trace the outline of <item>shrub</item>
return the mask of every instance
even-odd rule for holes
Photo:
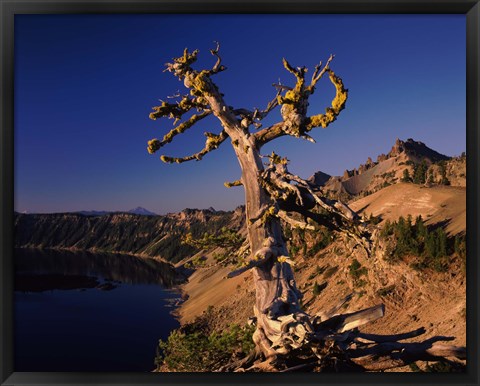
[[[450,185],[450,182],[447,177],[446,168],[446,162],[444,161],[440,161],[438,165],[439,165],[439,169],[441,177],[440,184],[445,185]]]
[[[290,249],[290,255],[293,256],[297,255],[299,251],[299,246],[295,245],[291,245],[289,249]]]
[[[163,364],[167,365],[170,371],[187,372],[203,372],[212,371],[226,364],[235,355],[245,356],[255,348],[252,338],[255,326],[241,326],[234,324],[228,329],[221,332],[213,332],[206,334],[202,331],[197,331],[189,333],[185,333],[178,330],[173,331],[166,341],[159,340],[155,362],[159,367]]]
[[[332,239],[332,235],[331,231],[326,228],[322,228],[322,229],[318,231],[318,237],[316,242],[308,251],[306,255],[306,257],[312,257],[316,255],[319,251],[325,248],[330,244]]]
[[[358,286],[363,286],[367,283],[366,282],[365,280],[361,279],[360,280],[361,276],[366,275],[368,271],[367,271],[366,267],[362,267],[358,260],[356,259],[355,258],[349,267],[349,272],[354,281],[355,285]]]
[[[393,292],[395,288],[395,285],[389,285],[391,286],[384,287],[380,289],[377,291],[377,295],[381,296],[382,297],[386,296]]]
[[[448,245],[448,238],[443,228],[439,227],[434,231],[430,231],[425,225],[421,216],[418,216],[413,225],[411,215],[406,219],[401,216],[397,222],[386,221],[384,227],[380,233],[380,237],[387,240],[395,236],[395,243],[391,239],[386,248],[385,259],[390,262],[397,262],[407,255],[413,255],[421,257],[421,260],[412,264],[412,268],[420,270],[428,267],[437,271],[444,271],[448,268],[450,251]],[[458,241],[458,248],[460,248],[460,241]]]
[[[321,286],[316,282],[315,281],[313,288],[313,290],[312,291],[314,296],[318,296],[321,292]]]

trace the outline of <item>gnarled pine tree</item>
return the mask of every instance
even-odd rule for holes
[[[161,139],[153,139],[148,142],[148,151],[153,154],[207,116],[215,115],[223,129],[218,134],[206,132],[205,147],[195,154],[179,158],[162,155],[160,160],[169,163],[199,160],[229,139],[241,166],[241,179],[224,185],[228,187],[243,185],[245,191],[246,217],[250,255],[243,267],[228,276],[235,276],[251,268],[256,289],[256,301],[254,307],[257,327],[253,338],[257,348],[255,357],[265,360],[253,368],[268,370],[285,368],[289,354],[293,351],[303,352],[304,358],[306,347],[317,366],[341,368],[340,362],[350,368],[379,370],[403,365],[419,359],[437,360],[446,356],[464,357],[464,348],[433,344],[433,339],[420,344],[401,344],[396,341],[419,335],[422,331],[387,337],[362,334],[363,344],[358,341],[360,334],[355,328],[383,316],[383,305],[346,315],[336,315],[346,298],[336,307],[320,315],[310,316],[300,308],[301,294],[296,286],[289,255],[282,233],[281,220],[289,222],[295,226],[308,228],[309,224],[290,217],[288,212],[298,212],[330,227],[347,233],[368,250],[368,231],[360,226],[358,217],[346,204],[317,196],[305,181],[288,172],[286,159],[274,153],[266,157],[261,154],[262,145],[286,135],[315,142],[307,133],[318,127],[325,128],[334,121],[345,107],[348,93],[341,79],[330,69],[331,55],[325,64],[317,64],[311,78],[306,80],[306,67],[293,67],[283,58],[283,65],[296,79],[294,87],[275,85],[277,93],[264,110],[237,108],[228,105],[211,77],[227,68],[222,65],[218,45],[210,52],[216,59],[214,66],[207,70],[196,70],[192,66],[197,60],[198,50],[190,52],[185,48],[183,55],[166,64],[166,69],[179,79],[190,92],[182,96],[177,94],[175,103],[162,102],[150,115],[150,119],[171,118],[176,126]],[[308,102],[317,84],[326,74],[337,91],[325,114],[308,116]],[[263,128],[261,121],[276,107],[280,107],[282,121]],[[322,217],[309,210],[318,205],[329,215]],[[269,163],[264,165],[263,160],[268,157]]]

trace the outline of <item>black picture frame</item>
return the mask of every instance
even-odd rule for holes
[[[331,385],[368,384],[390,385],[401,384],[429,384],[478,385],[479,342],[478,329],[479,290],[478,281],[480,277],[478,259],[480,234],[478,225],[479,209],[476,204],[479,197],[479,161],[478,152],[480,148],[479,133],[479,89],[480,5],[478,1],[456,0],[405,0],[399,1],[377,0],[317,0],[303,1],[269,0],[236,2],[223,0],[196,1],[192,0],[91,1],[44,1],[0,0],[1,24],[1,98],[0,115],[1,119],[0,162],[0,245],[1,251],[0,274],[0,381],[2,385],[144,385],[230,384],[234,385],[253,384],[303,385],[316,384]],[[13,279],[14,135],[13,107],[14,83],[13,79],[14,63],[14,20],[15,14],[31,14],[112,13],[328,13],[373,14],[391,13],[400,14],[465,14],[467,26],[466,42],[467,50],[467,188],[467,262],[467,350],[468,360],[466,373],[428,374],[402,373],[348,374],[313,374],[208,373],[204,374],[168,373],[23,373],[13,372]]]

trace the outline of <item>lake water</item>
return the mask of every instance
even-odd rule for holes
[[[171,331],[180,325],[171,314],[172,306],[179,298],[179,292],[167,289],[180,280],[169,265],[153,260],[124,255],[81,253],[20,249],[15,252],[15,301],[14,305],[15,321],[14,337],[15,341],[15,371],[72,371],[76,372],[91,371],[151,371],[154,367],[154,359],[158,340],[167,338]]]

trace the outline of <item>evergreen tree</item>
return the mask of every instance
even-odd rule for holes
[[[408,168],[404,169],[402,179],[401,177],[401,182],[411,182],[411,179],[410,174],[408,169],[406,169]]]
[[[447,237],[445,232],[442,228],[438,228],[435,233],[436,233],[437,244],[436,247],[436,256],[437,258],[441,258],[447,256]]]
[[[417,242],[424,242],[428,231],[423,221],[422,215],[418,215],[415,221],[415,230]]]
[[[427,233],[425,241],[424,252],[425,257],[429,259],[433,259],[435,257],[436,253],[436,246],[435,237],[433,233]]]
[[[424,184],[426,180],[426,174],[428,167],[425,160],[421,160],[423,161],[419,164],[415,165],[414,170],[413,182],[416,184]]]
[[[440,183],[443,185],[450,185],[450,182],[447,177],[446,166],[446,165],[445,161],[441,161],[439,164],[439,169],[441,177]]]

